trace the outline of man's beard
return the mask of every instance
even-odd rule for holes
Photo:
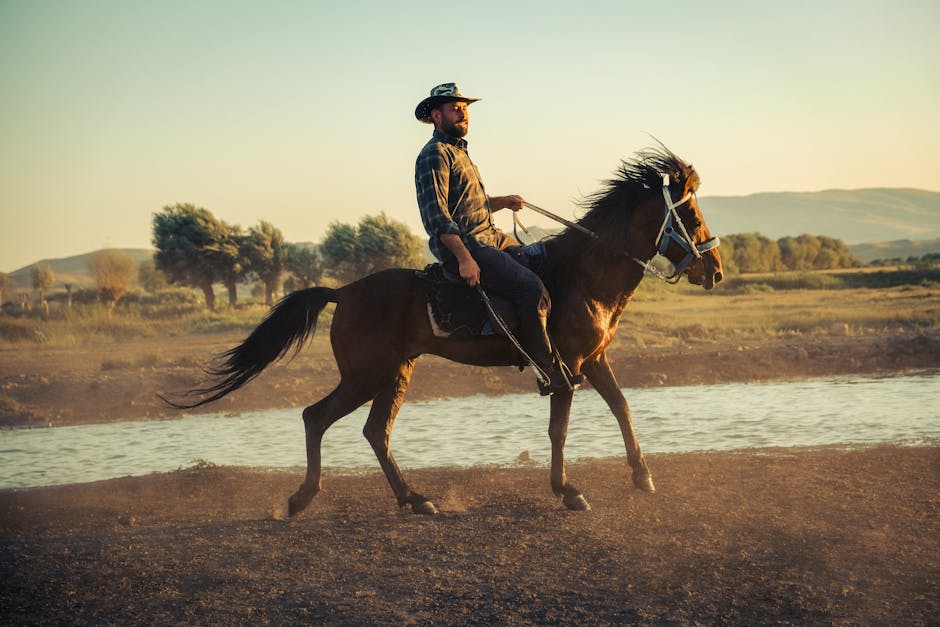
[[[447,134],[456,138],[462,138],[467,134],[468,128],[468,123],[461,127],[456,123],[444,122],[441,129]]]

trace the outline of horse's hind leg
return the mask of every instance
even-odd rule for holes
[[[289,515],[293,516],[304,509],[321,489],[321,444],[324,433],[331,425],[369,400],[370,394],[360,386],[352,385],[341,380],[340,384],[329,394],[321,400],[303,411],[303,415],[306,437],[307,469],[305,480],[298,489],[289,499],[288,505]]]
[[[402,364],[394,380],[380,391],[374,398],[368,419],[363,430],[364,435],[372,447],[398,501],[400,507],[411,505],[413,513],[434,514],[438,513],[432,502],[420,494],[413,492],[404,480],[390,449],[390,439],[395,419],[403,401],[414,367],[414,360],[409,360]]]

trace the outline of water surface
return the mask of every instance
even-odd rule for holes
[[[913,445],[940,442],[940,374],[879,378],[845,378],[775,383],[737,383],[703,386],[625,389],[641,445],[647,453],[739,448],[897,442]],[[170,421],[145,421],[37,429],[0,430],[0,488],[62,484],[174,470],[201,462],[225,465],[292,467],[305,465],[304,432],[299,408],[245,413],[234,417],[218,414],[198,415]],[[405,403],[400,412],[392,439],[393,452],[403,469],[451,465],[514,464],[524,451],[537,463],[549,461],[548,400],[531,393]],[[617,422],[594,390],[580,390],[575,394],[566,450],[568,460],[625,454]],[[366,406],[335,424],[323,439],[323,466],[332,469],[379,469],[373,451],[360,432],[369,412]]]

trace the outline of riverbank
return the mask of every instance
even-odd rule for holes
[[[649,455],[658,492],[652,496],[632,489],[623,459],[607,459],[569,465],[569,478],[583,490],[595,509],[586,513],[568,513],[550,493],[547,467],[414,470],[406,475],[413,486],[436,501],[443,514],[429,518],[399,511],[382,474],[325,475],[325,489],[301,516],[284,520],[282,502],[302,480],[302,470],[275,472],[249,468],[201,467],[171,473],[69,486],[0,491],[1,623],[198,623],[463,624],[784,623],[927,624],[940,613],[940,448],[882,446],[873,448],[782,449]]]
[[[159,341],[133,340],[106,347],[89,346],[0,351],[0,426],[60,426],[132,420],[177,418],[183,414],[166,406],[157,395],[183,391],[204,381],[202,369],[209,357],[229,348],[242,338],[238,334],[165,338]],[[784,339],[687,341],[667,346],[642,346],[622,341],[607,351],[618,380],[623,387],[639,387],[801,379],[843,375],[880,375],[940,368],[940,337],[911,333],[853,336],[838,330],[831,335]],[[272,366],[257,379],[235,393],[198,411],[223,413],[305,406],[325,396],[339,380],[327,337],[317,337],[293,361]],[[421,400],[488,394],[526,393],[535,390],[532,374],[511,368],[485,368],[460,365],[432,356],[420,358],[406,399]]]

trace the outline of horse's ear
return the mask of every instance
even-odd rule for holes
[[[692,164],[688,164],[688,171],[686,181],[687,192],[693,193],[697,192],[701,182],[700,177]]]

